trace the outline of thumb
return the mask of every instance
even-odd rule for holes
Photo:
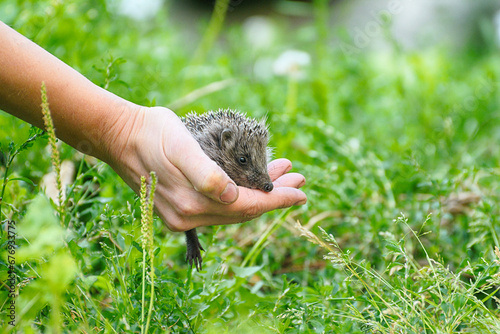
[[[197,191],[218,202],[225,204],[231,204],[237,200],[239,193],[237,186],[218,165],[205,154],[196,140],[191,135],[186,128],[178,138],[178,145],[175,145],[173,157],[177,157],[172,162],[185,176],[191,183]]]

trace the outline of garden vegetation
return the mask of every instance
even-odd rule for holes
[[[199,273],[185,264],[184,234],[170,232],[152,213],[155,174],[145,175],[140,196],[135,195],[108,166],[56,140],[50,118],[50,93],[41,88],[47,132],[43,132],[4,113],[0,114],[0,212],[0,333],[500,333],[499,291],[500,287],[500,97],[499,93],[500,67],[492,23],[482,22],[481,43],[453,50],[438,46],[406,52],[390,37],[385,50],[352,52],[353,40],[343,28],[332,28],[328,19],[331,9],[324,0],[314,1],[298,23],[280,14],[267,18],[273,30],[271,42],[262,48],[252,42],[228,0],[217,1],[212,16],[189,22],[175,18],[168,0],[153,18],[140,22],[116,13],[114,1],[37,1],[9,0],[0,2],[0,19],[73,67],[100,86],[138,104],[169,106],[179,115],[222,108],[238,109],[255,118],[267,116],[275,157],[287,157],[306,178],[307,205],[271,212],[253,221],[233,226],[200,228],[205,268]],[[55,198],[47,196],[41,186],[43,176],[55,171],[58,188]],[[8,227],[10,221],[16,224],[15,265],[10,273]],[[9,277],[15,277],[15,328],[9,324]],[[68,160],[76,167],[71,183],[61,182],[61,166]],[[276,63],[292,59],[292,67]],[[390,20],[381,28],[387,33]]]

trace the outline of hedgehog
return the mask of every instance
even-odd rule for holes
[[[232,180],[239,186],[270,192],[273,190],[273,184],[267,170],[267,164],[271,155],[271,150],[268,146],[269,134],[265,119],[259,120],[248,117],[244,113],[228,109],[224,110],[220,109],[216,111],[210,111],[200,115],[192,112],[181,118],[188,130],[197,141],[204,152],[221,167]],[[201,270],[202,264],[201,250],[205,251],[199,242],[196,229],[192,229],[185,232],[187,248],[186,260],[191,267],[194,263],[197,270]]]

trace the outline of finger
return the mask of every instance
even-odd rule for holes
[[[155,208],[158,215],[171,231],[177,232],[189,230],[200,226],[223,225],[239,223],[251,220],[261,215],[266,212],[282,208],[287,208],[296,205],[304,205],[307,201],[307,196],[301,191],[292,187],[287,187],[275,188],[271,193],[267,193],[257,190],[240,187],[240,195],[237,201],[230,205],[222,205],[214,202],[210,203],[208,198],[204,197],[205,202],[206,213],[194,215],[185,216],[172,206],[168,200],[168,195],[164,194],[163,199],[161,195],[155,198]]]
[[[240,188],[240,195],[237,201],[229,206],[227,211],[236,212],[243,218],[248,218],[247,221],[261,215],[266,212],[278,209],[286,208],[297,205],[304,205],[307,201],[307,197],[304,192],[292,187],[281,187],[279,188],[275,188],[272,192],[268,193],[256,190],[244,188]]]
[[[305,185],[306,181],[304,176],[298,173],[288,173],[281,176],[273,182],[275,188],[282,187],[288,187],[299,188]]]
[[[288,159],[280,158],[282,159],[278,159],[274,160],[268,164],[268,172],[272,181],[274,182],[277,178],[291,170],[292,166],[292,164]]]
[[[176,214],[174,210],[168,211],[166,215],[166,220],[162,218],[163,222],[168,222],[167,225],[172,231],[184,231],[201,226],[224,225],[234,224],[249,221],[256,218],[269,211],[286,208],[296,205],[304,205],[307,201],[307,197],[303,192],[295,188],[283,187],[272,191],[278,195],[274,196],[269,193],[243,188],[237,201],[231,205],[225,206],[226,210],[222,212],[214,214],[207,214],[189,217],[183,217]],[[247,189],[251,192],[255,192],[255,194],[245,194]],[[264,201],[261,197],[267,197]],[[174,222],[182,222],[180,224]]]
[[[212,221],[215,221],[216,217],[225,218],[219,214],[215,215],[211,214],[205,214],[187,215],[176,207],[176,204],[171,202],[171,198],[160,193],[156,194],[160,196],[155,196],[155,212],[169,229],[174,232],[183,232],[200,226],[209,225],[213,225]],[[221,207],[226,207],[226,206],[216,202],[192,190],[194,192],[206,201],[210,201],[214,205]],[[187,197],[185,201],[190,201]],[[207,219],[207,217],[212,217],[211,219]]]
[[[183,173],[197,191],[220,203],[226,204],[233,203],[238,197],[238,188],[235,184],[219,166],[205,154],[197,142],[186,129],[185,134],[177,136],[175,145],[169,145],[174,147],[172,149],[171,159],[172,163]]]

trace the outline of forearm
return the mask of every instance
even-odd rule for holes
[[[93,84],[77,72],[32,42],[0,22],[0,108],[40,128],[44,128],[41,107],[41,83],[45,82],[49,104],[57,136],[80,151],[95,156],[108,163],[137,194],[141,185],[141,177],[155,171],[159,179],[155,195],[155,208],[160,217],[172,230],[183,231],[192,229],[202,225],[227,224],[249,220],[273,209],[304,204],[307,198],[299,188],[306,182],[301,174],[287,174],[292,164],[284,159],[271,163],[270,175],[276,189],[269,193],[237,186],[217,164],[206,155],[175,113],[168,109],[159,107],[149,108],[141,107],[120,98]]]
[[[0,21],[0,109],[5,111],[38,127],[44,128],[41,110],[41,83],[45,81],[51,113],[58,138],[81,151],[107,161],[110,155],[109,151],[115,139],[113,133],[127,130],[115,127],[124,127],[128,122],[123,119],[131,118],[131,114],[139,107],[95,85],[76,71],[37,45],[4,24]]]

